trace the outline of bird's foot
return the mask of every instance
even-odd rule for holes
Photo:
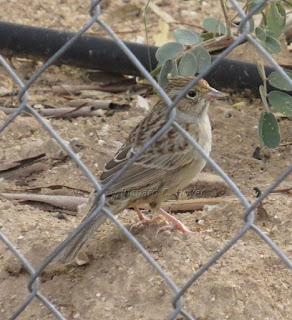
[[[134,208],[134,209],[137,213],[139,217],[140,220],[141,221],[131,226],[130,231],[134,228],[139,227],[141,225],[145,224],[152,223],[158,220],[163,219],[163,217],[161,216],[157,216],[153,218],[146,218],[141,212],[137,206],[132,207]]]
[[[184,233],[195,233],[191,231],[186,227],[185,227],[183,223],[179,220],[169,214],[164,210],[161,208],[160,207],[159,211],[163,217],[164,217],[172,223],[172,225],[167,225],[162,227],[158,229],[157,234],[160,232],[168,230],[172,230],[176,229],[179,230]]]

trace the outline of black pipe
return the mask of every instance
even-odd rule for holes
[[[12,54],[17,56],[38,58],[42,60],[50,57],[64,45],[75,33],[16,24],[0,22],[0,51],[7,54]],[[139,75],[138,71],[129,59],[119,48],[113,40],[91,35],[84,35],[77,39],[74,43],[62,56],[56,63],[70,64],[75,66],[124,74],[133,75]],[[145,67],[149,70],[149,60],[146,46],[140,44],[125,42],[128,47],[138,58]],[[156,65],[155,53],[158,47],[149,47],[152,65]]]
[[[0,22],[0,52],[5,55],[12,55],[37,58],[42,60],[50,57],[72,37],[74,33],[61,31],[9,23],[5,22]],[[63,63],[81,67],[137,76],[139,72],[129,59],[121,50],[113,40],[91,35],[83,35],[58,59],[57,64]],[[205,79],[212,85],[217,88],[230,88],[239,91],[250,88],[253,92],[258,93],[258,87],[262,84],[262,80],[259,75],[255,64],[248,63],[240,61],[227,59],[223,59],[219,64]],[[128,42],[124,42],[127,46],[136,56],[147,70],[150,70],[149,63],[148,50],[149,50],[152,66],[155,68],[157,64],[155,57],[155,53],[158,48],[153,46],[149,46]],[[269,67],[265,67],[267,75],[274,70]],[[268,86],[268,91],[274,88]]]

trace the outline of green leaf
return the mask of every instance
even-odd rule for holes
[[[158,62],[163,63],[167,60],[169,59],[173,59],[180,55],[183,51],[184,48],[182,44],[175,42],[169,42],[171,43],[167,43],[159,48],[158,49],[156,52],[155,56]]]
[[[193,54],[189,53],[186,53],[182,58],[180,61],[178,68],[178,74],[181,76],[192,76],[196,74],[197,68],[197,63],[196,58]]]
[[[266,30],[266,36],[270,36],[276,38],[277,38],[277,37],[276,33],[275,33],[270,30]]]
[[[173,64],[171,72],[171,76],[174,77],[178,76],[178,70],[177,61],[175,60],[171,61],[173,62]]]
[[[278,146],[280,142],[280,138],[278,122],[272,112],[263,112],[260,117],[258,126],[259,126],[258,130],[261,143],[265,145],[270,148],[274,148]]]
[[[266,39],[266,34],[262,27],[257,27],[255,30],[256,37],[261,41],[265,41]]]
[[[214,18],[208,18],[203,21],[203,26],[206,30],[208,32],[214,33],[225,34],[226,32],[226,28],[224,24],[218,20]]]
[[[265,89],[263,85],[260,85],[259,90],[261,98],[266,109],[267,110],[269,109],[268,104],[266,97],[266,94]]]
[[[161,69],[160,73],[158,77],[158,82],[161,87],[164,88],[169,81],[168,80],[168,76],[171,72],[173,67],[173,63],[172,59],[169,59],[165,61]]]
[[[211,63],[211,57],[208,51],[203,47],[198,47],[191,51],[191,52],[196,58],[198,67],[197,72],[198,73],[202,73]]]
[[[267,35],[265,41],[262,41],[260,42],[265,49],[266,49],[268,53],[273,54],[277,54],[281,52],[281,47],[279,43],[276,39],[272,37]]]
[[[292,97],[289,95],[285,93],[278,91],[273,91],[269,93],[268,98],[271,105],[279,112],[283,114],[288,116],[292,116]]]
[[[216,37],[220,35],[216,33],[216,34],[208,32],[205,32],[204,34],[203,32],[201,36],[203,37],[204,41],[209,40],[214,38],[214,36]]]
[[[260,3],[261,2],[263,1],[261,0],[252,0],[250,4],[249,5],[248,11],[250,11],[254,9],[256,5]],[[257,10],[254,14],[255,15],[260,13],[266,8],[267,4],[266,2],[262,7],[261,5],[261,8]]]
[[[292,85],[289,85],[287,82],[281,75],[278,71],[273,71],[275,72],[271,72],[268,77],[269,83],[274,87],[278,89],[284,90],[288,90],[288,91],[292,90]],[[285,70],[285,71],[292,81],[292,71],[289,71]]]
[[[194,32],[190,30],[183,29],[179,29],[177,30],[176,30],[172,33],[176,41],[184,45],[194,45],[203,42],[203,38],[201,37],[199,33]]]
[[[263,65],[257,64],[257,69],[259,74],[263,81],[266,79],[265,70]]]
[[[282,34],[284,26],[285,26],[286,18],[285,10],[279,2],[271,1],[270,4],[270,9],[266,18],[267,23],[269,31],[273,33],[275,37],[279,37]]]

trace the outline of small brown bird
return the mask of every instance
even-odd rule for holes
[[[173,223],[173,226],[162,227],[162,229],[178,229],[184,232],[190,232],[182,223],[160,208],[160,204],[165,198],[167,194],[173,194],[184,187],[202,170],[206,163],[204,159],[184,136],[175,128],[175,127],[171,127],[143,153],[110,187],[106,192],[106,206],[112,213],[116,214],[127,208],[132,207],[137,211],[141,220],[146,220],[139,211],[138,205],[142,203],[148,203],[153,211],[159,212]],[[208,113],[210,100],[222,97],[222,93],[210,87],[206,81],[201,78],[195,86],[188,91],[184,98],[180,100],[176,106],[176,121],[192,136],[209,156],[211,149],[211,128]],[[162,128],[167,123],[167,105],[163,100],[159,100],[151,111],[132,131],[124,144],[107,164],[100,178],[101,184],[106,184],[142,146]],[[106,219],[106,215],[102,212],[74,238],[59,255],[61,262],[68,263],[73,260],[83,245]],[[172,101],[193,78],[189,77],[174,77],[164,89]],[[91,215],[97,207],[99,201],[95,200],[86,217]]]

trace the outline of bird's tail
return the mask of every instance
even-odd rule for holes
[[[58,254],[57,259],[58,260],[62,263],[66,264],[71,262],[77,255],[80,250],[84,244],[93,234],[98,228],[101,224],[102,224],[107,220],[107,216],[102,211],[97,214],[97,216],[76,235],[62,251]],[[98,205],[99,204],[94,202],[94,203],[90,209],[86,217],[83,221],[87,218],[94,212]]]

